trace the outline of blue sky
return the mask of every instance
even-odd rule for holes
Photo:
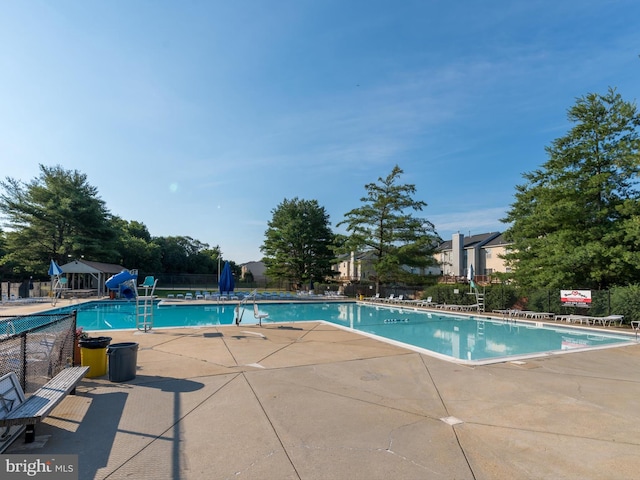
[[[615,87],[627,101],[640,98],[640,4],[637,0],[491,1],[368,0],[172,1],[24,1],[0,2],[0,176],[30,181],[38,175],[38,164],[59,165],[85,173],[113,214],[145,223],[153,236],[188,236],[220,248],[224,257],[239,263],[261,259],[260,247],[273,210],[286,198],[316,199],[327,210],[333,226],[361,202],[365,185],[389,174],[396,163],[405,171],[400,181],[417,185],[416,197],[429,205],[420,215],[432,221],[444,240],[457,231],[468,234],[505,230],[500,222],[524,173],[540,166],[547,159],[544,148],[570,129],[565,114],[579,96]]]

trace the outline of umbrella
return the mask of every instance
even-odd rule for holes
[[[470,265],[468,272],[468,279],[470,284],[470,288],[474,288],[475,287],[474,280],[474,270],[473,265]]]
[[[48,273],[49,276],[58,276],[63,274],[63,272],[57,263],[52,259],[50,265]]]
[[[219,284],[219,289],[220,293],[229,292],[233,292],[235,285],[233,276],[229,262],[227,261],[224,266],[220,275]]]

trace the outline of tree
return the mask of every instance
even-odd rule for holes
[[[117,257],[109,260],[112,263],[118,263],[129,268],[134,268],[146,272],[160,272],[162,268],[161,254],[159,245],[151,241],[151,236],[147,228],[143,223],[136,221],[129,222],[118,217],[112,218],[112,226],[117,233],[116,247],[117,251]]]
[[[514,271],[514,277],[521,286],[560,288],[602,288],[640,280],[640,205],[636,186],[640,157],[640,141],[638,135],[640,120],[635,103],[626,102],[613,88],[604,95],[590,93],[578,99],[575,105],[568,110],[568,119],[576,125],[563,137],[556,139],[546,150],[549,159],[540,169],[524,174],[525,183],[516,187],[515,200],[503,221],[512,224],[505,233],[505,238],[513,243],[512,250],[505,258]]]
[[[219,247],[213,250],[210,249],[208,244],[203,243],[188,236],[179,236],[175,237],[158,237],[153,239],[153,243],[159,247],[162,261],[162,271],[168,273],[179,274],[183,273],[190,274],[206,274],[211,273],[217,270],[216,264],[219,253]]]
[[[403,171],[397,164],[386,178],[379,177],[377,183],[365,184],[366,196],[360,199],[363,205],[346,213],[345,219],[337,225],[345,225],[349,236],[343,247],[345,252],[350,250],[373,254],[373,267],[376,273],[376,292],[379,292],[380,284],[406,280],[410,274],[402,267],[426,267],[434,264],[434,251],[440,240],[432,223],[423,218],[415,217],[412,212],[421,211],[427,204],[414,198],[416,191],[414,184],[397,184]]]
[[[83,255],[88,259],[94,259],[112,256],[115,233],[110,223],[111,216],[104,203],[98,196],[97,189],[89,184],[86,176],[75,170],[68,171],[59,166],[51,167],[40,165],[40,176],[27,184],[9,177],[0,182],[3,192],[0,196],[0,210],[5,216],[7,250],[10,252],[3,258],[3,262],[18,265],[26,271],[46,273],[50,259],[54,259],[59,262]]]
[[[296,198],[290,200],[286,199],[272,211],[272,218],[265,233],[265,239],[261,249],[265,256],[264,260],[267,276],[279,279],[285,279],[297,284],[305,284],[323,280],[332,273],[331,267],[334,256],[332,249],[333,235],[329,225],[329,216],[316,200],[303,200]]]

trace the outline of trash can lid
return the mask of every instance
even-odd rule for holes
[[[136,349],[138,348],[138,343],[132,342],[122,342],[124,343],[120,343],[110,344],[108,348],[109,351],[123,348]]]
[[[108,346],[112,339],[111,337],[95,337],[89,338],[82,339],[78,341],[78,345],[82,348],[97,349],[101,348],[105,348]]]

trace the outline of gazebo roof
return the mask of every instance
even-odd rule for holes
[[[96,262],[81,259],[79,260],[75,260],[69,263],[60,266],[60,267],[64,273],[84,273],[97,274],[102,273],[111,275],[119,273],[126,268],[120,265]]]

